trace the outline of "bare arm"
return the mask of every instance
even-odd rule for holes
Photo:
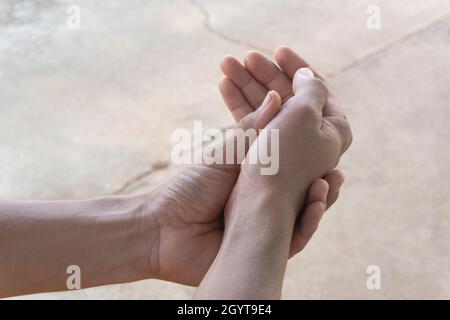
[[[75,265],[81,268],[81,288],[131,281],[151,277],[152,253],[149,249],[158,236],[147,201],[151,194],[132,197],[111,197],[80,201],[32,202],[0,200],[0,297],[50,291],[67,290],[66,281],[70,275],[66,273],[68,266]]]

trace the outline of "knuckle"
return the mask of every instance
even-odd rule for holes
[[[314,101],[308,97],[303,97],[301,100],[301,104],[299,104],[300,109],[305,113],[309,113],[314,114],[315,112]]]
[[[342,142],[342,153],[344,153],[350,146],[353,140],[353,136],[351,128],[347,120],[343,118],[341,118],[339,122],[339,124],[338,131],[339,131]]]
[[[311,126],[315,127],[319,127],[319,124],[321,120],[321,115],[319,110],[310,104],[306,104],[300,107],[299,110],[299,116],[301,120],[302,123],[311,125]]]
[[[334,134],[336,140],[337,138],[339,142],[341,147],[341,154],[343,154],[350,146],[353,141],[353,134],[349,123],[346,118],[342,117],[336,117],[332,119],[332,123],[336,133],[335,136]]]
[[[310,100],[309,102],[307,102],[303,105],[302,106],[300,110],[305,118],[318,120],[320,115],[316,107],[315,108],[313,104]]]
[[[322,95],[328,96],[329,95],[329,91],[325,83],[321,80],[317,78],[311,78],[308,84],[313,89],[315,93]]]
[[[291,102],[292,106],[293,109],[297,110],[298,113],[300,113],[301,117],[307,121],[318,120],[321,118],[321,115],[315,103],[314,99],[313,99],[308,96],[295,96],[289,100]]]

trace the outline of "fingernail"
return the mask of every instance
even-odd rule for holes
[[[308,77],[314,77],[314,73],[308,68],[301,68],[297,70],[297,74],[298,72],[301,76]]]
[[[262,108],[264,108],[270,104],[272,97],[272,91],[269,91],[266,96],[262,104],[261,105]]]

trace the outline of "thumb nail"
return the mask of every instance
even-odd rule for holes
[[[272,91],[269,91],[266,96],[264,100],[261,105],[261,109],[262,107],[263,109],[269,105],[271,101],[272,97]]]
[[[302,76],[307,77],[314,77],[314,73],[308,68],[301,68],[297,70],[297,73]]]
[[[273,99],[278,99],[277,96],[278,95],[276,91],[271,90],[269,92],[258,110],[259,111],[255,125],[255,128],[260,129],[264,128],[274,117],[280,110],[280,107],[278,102]]]

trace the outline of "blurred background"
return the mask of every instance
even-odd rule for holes
[[[450,0],[372,0],[368,1],[296,0],[283,1],[265,0],[174,0],[170,1],[128,0],[66,0],[0,0],[0,197],[24,199],[77,199],[113,194],[124,194],[147,190],[176,170],[170,162],[170,133],[177,128],[192,129],[194,120],[203,120],[206,127],[227,128],[233,123],[218,93],[217,84],[221,77],[218,64],[222,55],[229,54],[242,58],[246,51],[256,48],[269,56],[278,45],[288,45],[296,50],[328,79],[344,106],[353,128],[354,143],[339,165],[348,177],[339,200],[326,214],[317,233],[303,252],[289,262],[283,293],[284,299],[311,299],[450,298]],[[190,298],[194,289],[165,282],[150,280],[128,284],[108,286],[72,292],[43,294],[22,298],[107,299],[155,299]],[[367,267],[377,265],[381,274],[381,288],[369,290]]]

